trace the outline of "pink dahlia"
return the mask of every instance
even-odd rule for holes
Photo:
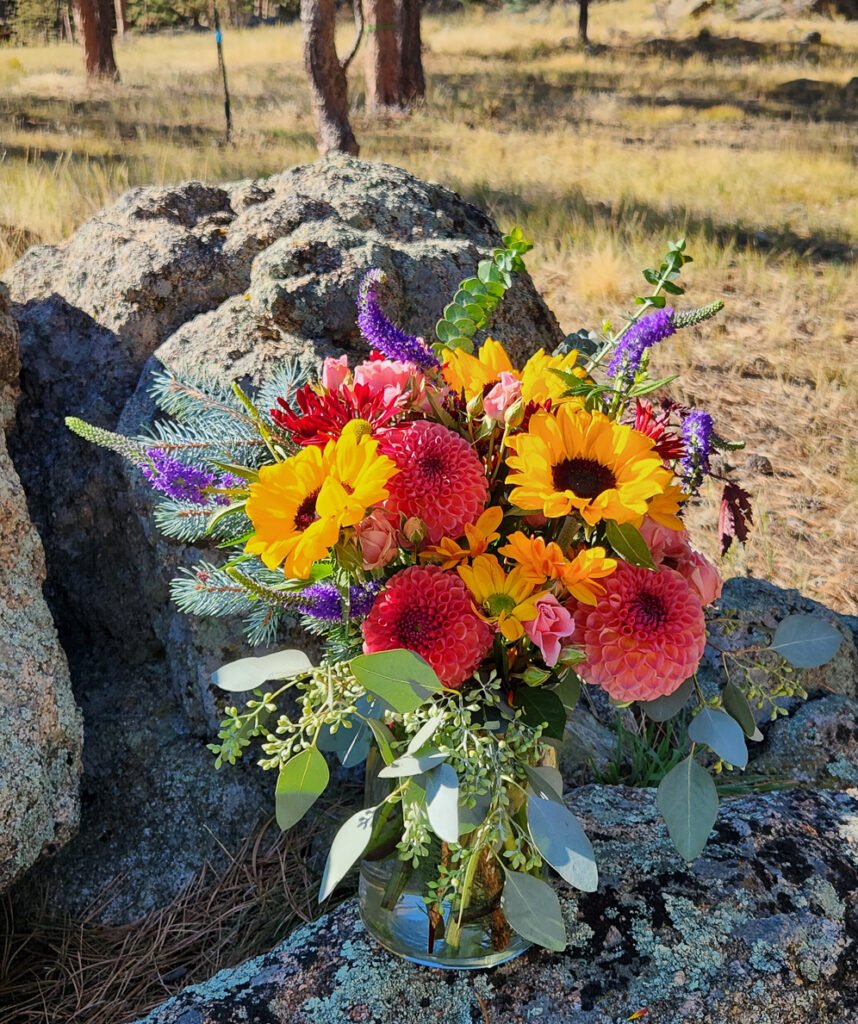
[[[396,573],[376,599],[362,627],[365,654],[405,647],[420,654],[432,667],[446,687],[457,688],[472,674],[491,648],[494,630],[474,612],[470,593],[457,574],[445,571],[437,566],[415,566]]]
[[[385,503],[387,510],[403,513],[407,517],[418,517],[426,524],[428,541],[437,545],[444,537],[459,538],[464,534],[466,526],[474,524],[484,510],[488,499],[488,486],[482,464],[466,440],[439,423],[427,421],[414,421],[387,429],[381,438],[380,450],[395,461],[400,470],[388,483],[389,496]]]
[[[705,646],[705,624],[700,599],[679,572],[664,567],[654,572],[619,561],[615,572],[602,581],[605,591],[595,607],[577,603],[572,609],[576,627],[572,642],[584,651],[586,658],[578,670],[587,682],[601,686],[611,697],[619,701],[648,701],[672,693],[696,671]]]

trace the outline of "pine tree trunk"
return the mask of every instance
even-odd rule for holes
[[[369,112],[402,107],[400,85],[400,55],[396,21],[396,0],[364,0],[365,35],[366,107]]]
[[[420,24],[421,14],[421,0],[397,0],[397,31],[399,43],[400,63],[400,101],[403,106],[409,106],[425,98],[425,81],[422,62],[422,45]]]
[[[348,114],[347,79],[337,55],[335,43],[335,0],[301,0],[301,13],[304,65],[308,76],[312,103],[316,121],[320,152],[324,155],[333,151],[358,155],[359,148],[350,126]]]
[[[578,36],[580,44],[588,45],[588,14],[589,0],[578,0],[579,4]]]
[[[127,13],[126,15],[127,0],[114,0],[116,31],[117,38],[123,39],[126,31]]]
[[[86,75],[92,78],[106,78],[118,82],[119,76],[112,47],[112,15],[107,0],[75,0],[84,49]]]

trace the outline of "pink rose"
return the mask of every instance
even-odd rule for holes
[[[385,404],[391,405],[401,399],[403,395],[411,396],[412,391],[423,385],[423,375],[417,367],[408,362],[384,359],[367,361],[358,365],[354,373],[355,384],[365,384],[373,397],[382,392]]]
[[[501,423],[504,419],[504,414],[521,398],[521,382],[511,372],[502,371],[498,381],[485,396],[483,402],[483,408],[486,415],[491,419]]]
[[[696,593],[704,607],[712,603],[720,597],[723,583],[716,566],[702,553],[692,548],[687,557],[679,561],[676,567],[686,580],[692,590]]]
[[[347,356],[343,355],[337,359],[330,357],[325,358],[322,369],[321,380],[322,385],[327,391],[332,392],[337,391],[347,381],[350,372],[347,361]]]
[[[365,570],[381,568],[390,563],[399,552],[398,532],[399,518],[381,509],[374,509],[369,515],[356,525],[355,530],[363,561],[362,565]]]
[[[680,573],[698,597],[704,607],[716,600],[720,596],[723,583],[716,567],[706,556],[692,547],[686,530],[675,531],[656,523],[647,517],[643,522],[640,529],[656,564],[674,569]]]
[[[574,621],[568,610],[552,595],[546,595],[537,602],[537,617],[524,623],[525,630],[530,639],[540,650],[546,665],[550,667],[556,664],[560,656],[562,640],[571,636],[575,629]]]

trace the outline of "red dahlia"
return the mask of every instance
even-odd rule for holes
[[[470,677],[491,648],[494,630],[475,613],[470,593],[457,574],[442,570],[439,566],[418,566],[405,569],[394,575],[376,599],[362,627],[365,653],[404,648],[414,651],[429,663],[446,687],[457,688]]]
[[[294,398],[300,412],[295,412],[283,398],[276,399],[280,408],[271,409],[272,420],[282,429],[289,433],[294,441],[301,446],[315,445],[324,446],[328,441],[337,439],[348,422],[355,419],[366,420],[375,430],[391,422],[400,411],[395,402],[387,402],[382,391],[373,394],[369,386],[364,384],[354,384],[320,396],[310,385],[305,385],[296,391]]]

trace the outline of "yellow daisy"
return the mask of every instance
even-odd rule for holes
[[[481,555],[469,566],[459,566],[457,571],[474,598],[478,612],[484,620],[495,624],[503,636],[510,642],[520,639],[524,633],[523,623],[536,618],[538,611],[536,603],[545,591],[534,593],[538,584],[526,577],[520,568],[516,567],[506,574],[495,555]]]
[[[284,573],[290,578],[305,579],[309,577],[313,563],[328,556],[330,550],[338,541],[341,527],[352,525],[364,517],[369,508],[380,503],[389,494],[384,484],[398,471],[394,462],[378,452],[378,443],[374,438],[347,433],[323,447],[310,446],[280,463],[260,467],[258,480],[250,485],[246,511],[254,527],[253,536],[246,542],[245,551],[259,556],[267,568],[274,569],[284,563]]]
[[[606,549],[602,547],[593,547],[579,552],[560,569],[559,578],[568,593],[582,603],[593,606],[597,604],[598,598],[605,593],[605,587],[597,581],[611,575],[617,567],[616,559],[608,557]]]
[[[673,476],[653,449],[654,441],[630,427],[618,424],[602,413],[585,411],[568,404],[550,412],[538,412],[531,419],[527,431],[509,438],[507,443],[514,453],[507,457],[511,503],[529,512],[540,511],[549,518],[562,517],[576,510],[590,526],[606,518],[619,523],[633,522],[646,513],[649,500],[667,490]]]
[[[467,559],[474,558],[484,553],[490,544],[499,538],[497,530],[503,518],[503,509],[493,506],[483,512],[475,524],[465,525],[466,547],[451,538],[443,538],[438,545],[431,546],[420,553],[420,558],[427,561],[440,562],[442,569],[450,569]]]

